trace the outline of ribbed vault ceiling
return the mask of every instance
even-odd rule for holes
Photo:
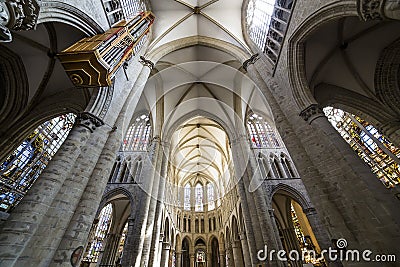
[[[189,180],[193,186],[199,176],[208,181],[220,187],[224,187],[225,182],[230,178],[229,170],[229,166],[231,162],[231,157],[228,138],[223,128],[215,122],[209,119],[202,117],[195,117],[184,123],[180,126],[174,134],[171,143],[171,159],[172,167],[170,175],[174,178],[177,185],[184,186]]]
[[[222,40],[233,44],[247,51],[250,51],[244,41],[242,31],[241,20],[242,0],[164,0],[158,1],[151,1],[151,8],[157,19],[157,23],[154,24],[153,33],[153,40],[150,45],[150,51],[158,47],[163,44],[182,38],[192,36],[206,36]]]

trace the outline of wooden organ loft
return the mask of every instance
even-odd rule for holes
[[[143,12],[129,20],[123,20],[102,34],[98,34],[92,37],[84,38],[58,54],[61,63],[74,85],[86,87],[111,86],[114,75],[124,63],[136,54],[144,40],[144,36],[148,33],[154,20],[154,15],[150,12]]]

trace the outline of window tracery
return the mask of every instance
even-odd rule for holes
[[[20,201],[48,164],[67,137],[74,124],[76,116],[75,114],[69,113],[50,120],[42,124],[29,135],[16,150],[12,152],[0,166],[0,211],[10,212]]]
[[[94,226],[91,231],[91,237],[87,246],[86,252],[84,256],[83,261],[88,262],[97,262],[99,258],[99,252],[103,249],[104,243],[105,238],[109,231],[111,225],[112,219],[112,214],[113,208],[111,202],[102,209],[98,218],[98,222]]]
[[[362,159],[368,164],[372,171],[387,188],[394,188],[400,183],[400,167],[399,163],[400,153],[400,149],[396,147],[372,125],[359,117],[336,108],[330,107],[323,108],[323,110],[328,119],[334,127],[357,154]]]
[[[266,120],[261,116],[254,113],[248,117],[247,126],[250,137],[253,147],[258,148],[274,148],[281,147],[280,143],[276,134],[274,130]]]
[[[248,5],[246,18],[249,35],[251,39],[273,64],[277,62],[284,39],[294,0],[250,0]]]
[[[207,184],[207,189],[208,210],[214,210],[215,208],[215,203],[214,188],[212,184],[210,183]]]
[[[151,127],[150,119],[148,115],[143,114],[143,115],[138,116],[129,128],[124,138],[122,146],[122,150],[127,151],[146,151],[152,134]]]
[[[191,199],[191,188],[189,182],[184,188],[184,210],[190,210],[191,208],[190,197]]]
[[[203,188],[201,184],[199,183],[198,183],[195,188],[195,211],[203,211]]]

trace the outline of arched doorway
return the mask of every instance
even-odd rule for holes
[[[243,249],[241,243],[239,233],[238,223],[236,217],[233,217],[232,222],[232,246],[233,258],[235,265],[235,267],[243,267],[245,266],[244,261]]]
[[[311,264],[314,266],[327,266],[323,259],[321,261],[321,249],[308,218],[299,202],[295,200],[289,194],[282,190],[280,190],[273,195],[272,204],[282,246],[288,256],[291,251],[295,255],[299,255],[298,260],[292,260],[288,258],[290,266],[296,266],[301,267],[305,264]],[[304,259],[300,257],[303,253],[305,254]],[[292,251],[298,251],[296,253]]]
[[[221,266],[220,262],[219,247],[219,243],[217,238],[213,237],[211,241],[211,252],[210,265],[208,266],[215,267],[219,267]]]
[[[190,242],[188,238],[186,237],[185,237],[182,242],[182,251],[181,249],[182,255],[181,254],[182,259],[182,267],[190,267]]]

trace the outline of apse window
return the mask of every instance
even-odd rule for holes
[[[395,146],[371,124],[359,117],[336,108],[330,107],[323,108],[323,110],[328,119],[333,126],[357,154],[362,159],[368,164],[372,171],[387,188],[393,188],[399,185],[400,181],[400,149]]]
[[[247,26],[250,38],[257,46],[259,50],[263,52],[273,65],[277,62],[283,43],[287,28],[290,18],[294,0],[250,0],[247,11]]]
[[[69,113],[50,120],[42,124],[29,135],[6,159],[0,166],[0,211],[9,212],[17,205],[48,164],[67,137],[74,124],[76,116],[75,114]]]

